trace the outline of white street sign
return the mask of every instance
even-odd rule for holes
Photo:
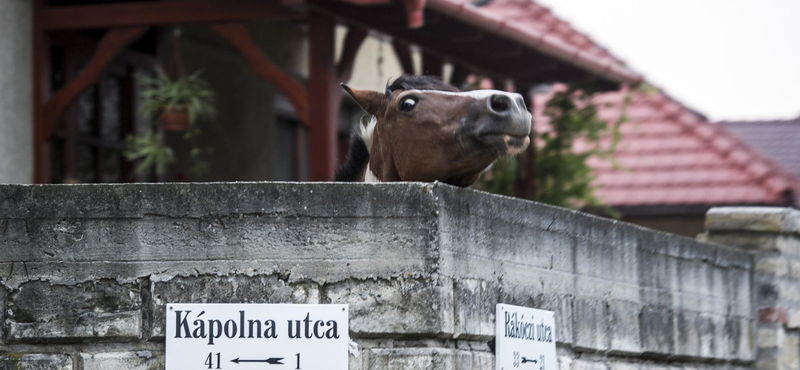
[[[554,312],[504,304],[496,304],[496,365],[495,370],[557,370],[557,365]]]
[[[315,305],[295,304],[166,304],[166,370],[201,370],[214,369],[237,370],[263,369],[270,370],[347,370],[349,337],[348,317],[348,306],[337,304]]]

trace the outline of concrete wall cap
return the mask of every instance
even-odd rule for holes
[[[744,231],[800,234],[800,211],[792,208],[774,207],[714,207],[707,212],[705,225],[707,230],[712,231]]]

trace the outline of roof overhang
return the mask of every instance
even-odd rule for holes
[[[492,77],[512,79],[518,83],[530,84],[560,82],[569,83],[590,83],[601,89],[614,90],[621,84],[637,84],[642,81],[642,77],[611,60],[597,60],[579,49],[546,34],[500,18],[467,3],[455,0],[428,0],[424,15],[424,26],[417,28],[408,27],[405,7],[399,2],[372,1],[362,4],[357,1],[306,0],[308,5],[348,22],[361,25],[415,44],[443,58],[472,68],[474,73],[483,73]]]

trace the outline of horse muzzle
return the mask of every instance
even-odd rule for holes
[[[474,134],[478,141],[496,150],[498,154],[513,155],[523,151],[530,143],[530,137],[532,116],[528,111],[523,98],[520,94],[499,92],[478,101],[471,115],[474,119]]]

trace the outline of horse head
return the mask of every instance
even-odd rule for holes
[[[477,181],[481,173],[500,156],[513,155],[524,151],[530,143],[531,118],[521,94],[492,90],[461,91],[432,77],[404,75],[388,86],[385,92],[354,89],[342,84],[345,90],[372,118],[367,122],[359,124],[359,129],[352,137],[348,161],[337,172],[337,181],[358,181],[377,182],[400,181],[439,181],[459,186],[468,186]]]

